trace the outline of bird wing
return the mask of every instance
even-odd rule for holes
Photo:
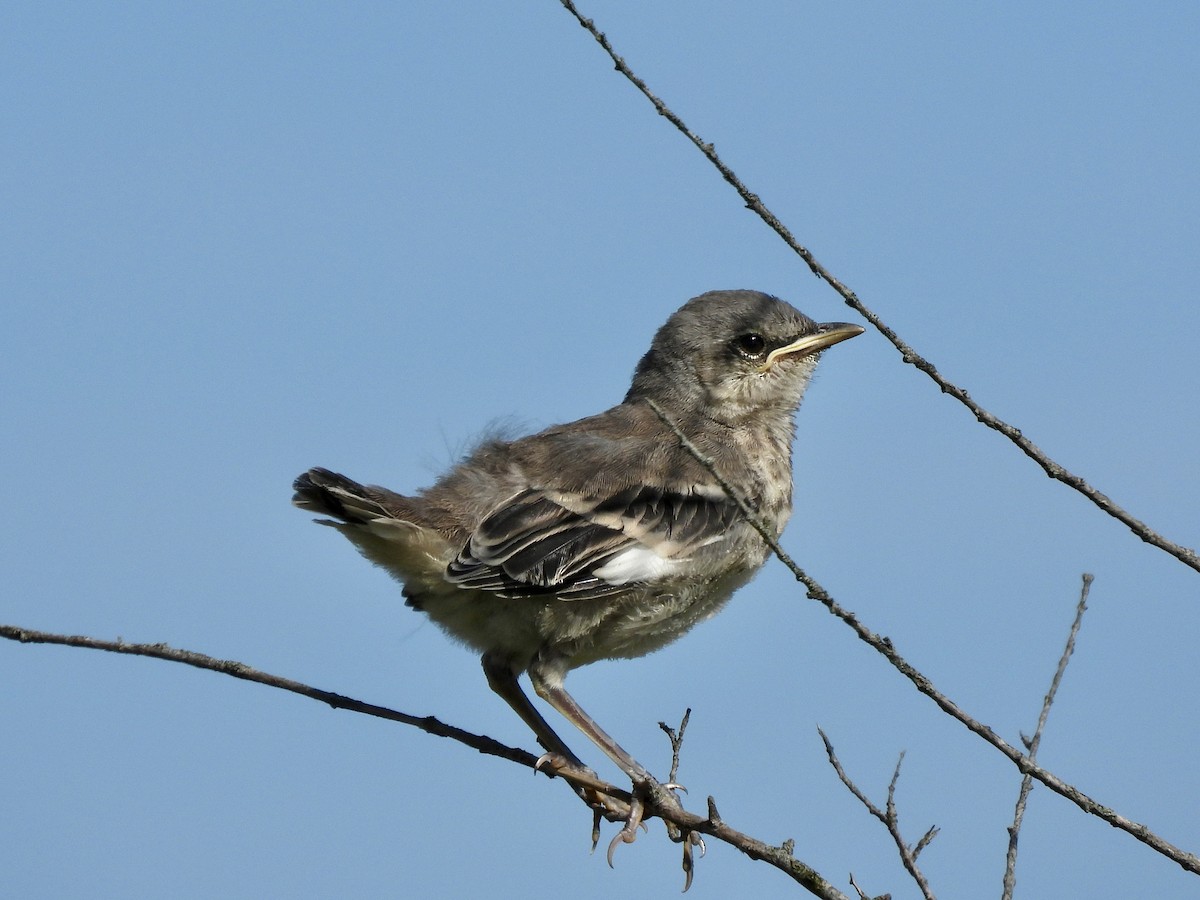
[[[493,592],[502,597],[524,597],[552,594],[564,599],[588,599],[613,595],[633,583],[649,583],[674,573],[696,550],[723,540],[740,513],[736,504],[717,486],[699,486],[680,492],[657,486],[634,485],[602,498],[573,492],[528,488],[507,499],[484,518],[446,572],[448,580],[463,587]]]

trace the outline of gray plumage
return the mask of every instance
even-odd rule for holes
[[[650,776],[585,714],[562,687],[567,670],[601,659],[638,656],[660,648],[715,612],[768,558],[765,543],[714,478],[644,401],[654,401],[777,535],[783,530],[792,510],[791,448],[795,414],[822,349],[862,332],[858,325],[818,324],[778,298],[748,290],[704,293],[682,306],[657,333],[622,403],[605,412],[513,441],[486,442],[429,488],[408,496],[354,482],[322,468],[312,469],[295,481],[295,505],[323,515],[367,557],[403,583],[406,599],[455,638],[481,652],[489,682],[532,727],[547,750],[579,763],[519,689],[516,678],[527,670],[537,691],[609,754],[636,781]]]

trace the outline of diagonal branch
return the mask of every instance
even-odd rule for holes
[[[1169,540],[1135,517],[1081,477],[1069,471],[1049,457],[1017,428],[992,414],[972,399],[967,391],[944,378],[933,364],[918,354],[858,298],[856,294],[827,270],[808,249],[799,243],[787,228],[717,155],[713,144],[704,142],[638,77],[615,51],[605,35],[597,29],[593,21],[582,16],[571,0],[559,1],[595,39],[613,61],[617,70],[637,88],[654,106],[657,112],[664,117],[698,148],[721,175],[737,192],[747,207],[761,218],[808,266],[813,273],[827,283],[854,309],[875,327],[899,352],[903,361],[914,366],[931,378],[943,392],[955,398],[969,410],[981,424],[1004,435],[1048,475],[1080,493],[1109,515],[1123,523],[1139,538],[1173,556],[1195,570],[1200,571],[1200,556],[1193,550]]]
[[[1093,575],[1085,573],[1082,577],[1082,587],[1073,622],[1049,689],[1045,697],[1033,736],[1026,742],[1030,763],[1035,761],[1046,722],[1069,661],[1074,651],[1075,642],[1081,626],[1091,585],[1094,579]],[[1032,776],[1027,774],[1023,777],[1015,808],[1013,824],[1008,829],[1009,837],[1003,883],[1002,900],[1011,900],[1015,887],[1015,871],[1019,835],[1026,807],[1027,799],[1032,787]]]
[[[655,402],[646,400],[648,404],[677,437],[683,447],[714,477],[773,552],[807,589],[807,597],[821,603],[830,612],[851,628],[860,639],[882,655],[923,694],[930,698],[939,708],[1009,758],[1023,774],[1030,775],[1086,812],[1129,834],[1190,872],[1200,875],[1200,858],[1170,843],[1142,824],[1132,821],[1098,802],[1042,767],[996,734],[991,728],[971,716],[933,685],[932,681],[915,668],[896,651],[889,638],[875,633],[862,624],[853,613],[845,609],[818,583],[795,563],[779,544],[777,538],[749,506],[741,493],[718,473],[713,463],[687,437]]]
[[[258,670],[239,662],[221,659],[159,643],[128,643],[120,639],[111,641],[76,635],[64,635],[0,624],[0,637],[22,643],[52,644],[149,657],[184,664],[287,691],[343,709],[409,725],[436,736],[450,738],[487,755],[498,757],[538,771],[538,757],[528,752],[444,723],[432,716],[416,716],[361,701]],[[752,859],[762,861],[780,870],[815,896],[827,900],[849,900],[846,896],[815,870],[793,855],[790,841],[781,846],[773,846],[730,827],[717,815],[710,797],[708,817],[692,814],[678,806],[672,794],[662,799],[651,792],[645,799],[647,811],[678,827],[683,833],[694,832],[713,837],[734,847]],[[576,786],[589,788],[628,805],[630,793],[601,780],[588,771],[559,765],[553,774]]]

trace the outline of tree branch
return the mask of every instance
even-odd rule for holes
[[[22,643],[51,644],[148,657],[184,664],[291,692],[329,705],[334,708],[374,716],[414,727],[436,736],[449,738],[479,751],[538,771],[538,757],[528,752],[444,723],[432,716],[416,716],[361,701],[258,670],[239,662],[219,659],[197,652],[171,647],[163,643],[128,643],[122,640],[109,641],[85,636],[57,634],[0,624],[0,637]],[[676,805],[672,796],[667,803],[652,793],[644,798],[646,810],[678,828],[686,843],[689,832],[711,836],[734,847],[752,859],[762,861],[780,870],[815,896],[827,900],[848,900],[846,895],[834,887],[814,869],[794,856],[792,842],[773,846],[730,827],[715,814],[715,806],[710,797],[708,817],[693,814]],[[630,793],[599,779],[593,773],[560,766],[552,774],[576,786],[586,787],[627,804],[631,798]]]
[[[750,507],[740,492],[720,475],[713,464],[687,437],[653,400],[645,401],[672,431],[685,449],[706,469],[737,504],[743,515],[762,537],[771,550],[807,589],[807,597],[817,601],[854,631],[859,638],[882,655],[923,694],[930,698],[941,709],[1009,758],[1023,774],[1030,775],[1086,812],[1129,834],[1193,874],[1200,874],[1200,857],[1179,848],[1159,836],[1146,826],[1135,822],[1104,806],[1036,763],[997,735],[992,729],[971,716],[935,687],[932,682],[898,653],[889,638],[874,633],[859,621],[853,613],[845,609],[818,583],[795,563],[779,544],[775,536]]]
[[[258,670],[240,662],[216,658],[197,652],[172,647],[164,643],[129,643],[119,639],[111,641],[78,635],[64,635],[0,624],[0,636],[21,643],[51,644],[147,657],[180,663],[291,692],[327,704],[335,709],[343,709],[412,726],[435,736],[449,738],[487,755],[499,757],[529,768],[535,768],[538,757],[526,751],[503,744],[489,737],[478,735],[444,723],[432,716],[416,716],[361,701]]]
[[[737,192],[747,207],[761,218],[807,265],[812,272],[832,287],[848,305],[870,322],[899,352],[903,361],[914,366],[932,379],[942,391],[962,403],[981,424],[1005,436],[1050,477],[1079,492],[1107,514],[1123,523],[1139,538],[1173,556],[1196,571],[1200,571],[1200,556],[1195,551],[1169,540],[1132,515],[1082,478],[1067,470],[1044,453],[1016,427],[1000,419],[976,403],[965,390],[944,378],[932,363],[921,356],[860,300],[858,296],[817,261],[811,252],[797,241],[787,228],[717,155],[713,144],[704,142],[638,77],[615,51],[605,35],[597,29],[592,20],[583,17],[571,0],[559,1],[595,39],[613,61],[617,70],[637,88],[654,106],[657,112],[674,125],[709,161]]]
[[[918,886],[925,900],[936,900],[927,880],[917,864],[917,859],[922,851],[930,844],[938,832],[937,826],[932,826],[914,846],[909,846],[900,831],[898,814],[895,802],[895,793],[904,756],[901,751],[893,775],[889,783],[885,810],[880,810],[849,777],[841,764],[829,739],[823,730],[818,726],[818,732],[824,744],[828,759],[841,781],[869,812],[874,817],[884,825],[896,846],[903,865]]]
[[[1082,587],[1073,622],[1062,654],[1043,704],[1033,736],[1026,741],[1029,761],[1034,763],[1050,710],[1075,647],[1075,641],[1081,626],[1091,585],[1094,579],[1093,575],[1085,573],[1082,577]],[[1015,868],[1020,830],[1023,820],[1028,796],[1032,787],[1032,775],[1024,774],[1015,808],[1013,824],[1008,829],[1009,837],[1003,883],[1002,900],[1012,900],[1015,884]]]

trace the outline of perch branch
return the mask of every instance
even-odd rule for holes
[[[148,657],[184,664],[287,691],[342,709],[409,725],[436,736],[449,738],[481,752],[536,770],[538,757],[530,753],[446,724],[431,716],[416,716],[361,701],[258,670],[239,662],[225,660],[159,643],[129,643],[122,640],[109,641],[85,636],[57,634],[0,624],[0,637],[22,643],[51,644]],[[845,894],[838,890],[814,869],[794,856],[790,841],[781,846],[773,846],[734,829],[712,814],[716,807],[710,802],[710,816],[698,816],[675,805],[673,795],[664,803],[652,793],[645,798],[646,809],[679,829],[682,834],[697,833],[713,837],[736,848],[752,859],[762,861],[780,870],[815,896],[827,900],[848,900]],[[576,786],[587,787],[626,804],[630,801],[630,793],[605,782],[585,771],[561,766],[552,773]]]

